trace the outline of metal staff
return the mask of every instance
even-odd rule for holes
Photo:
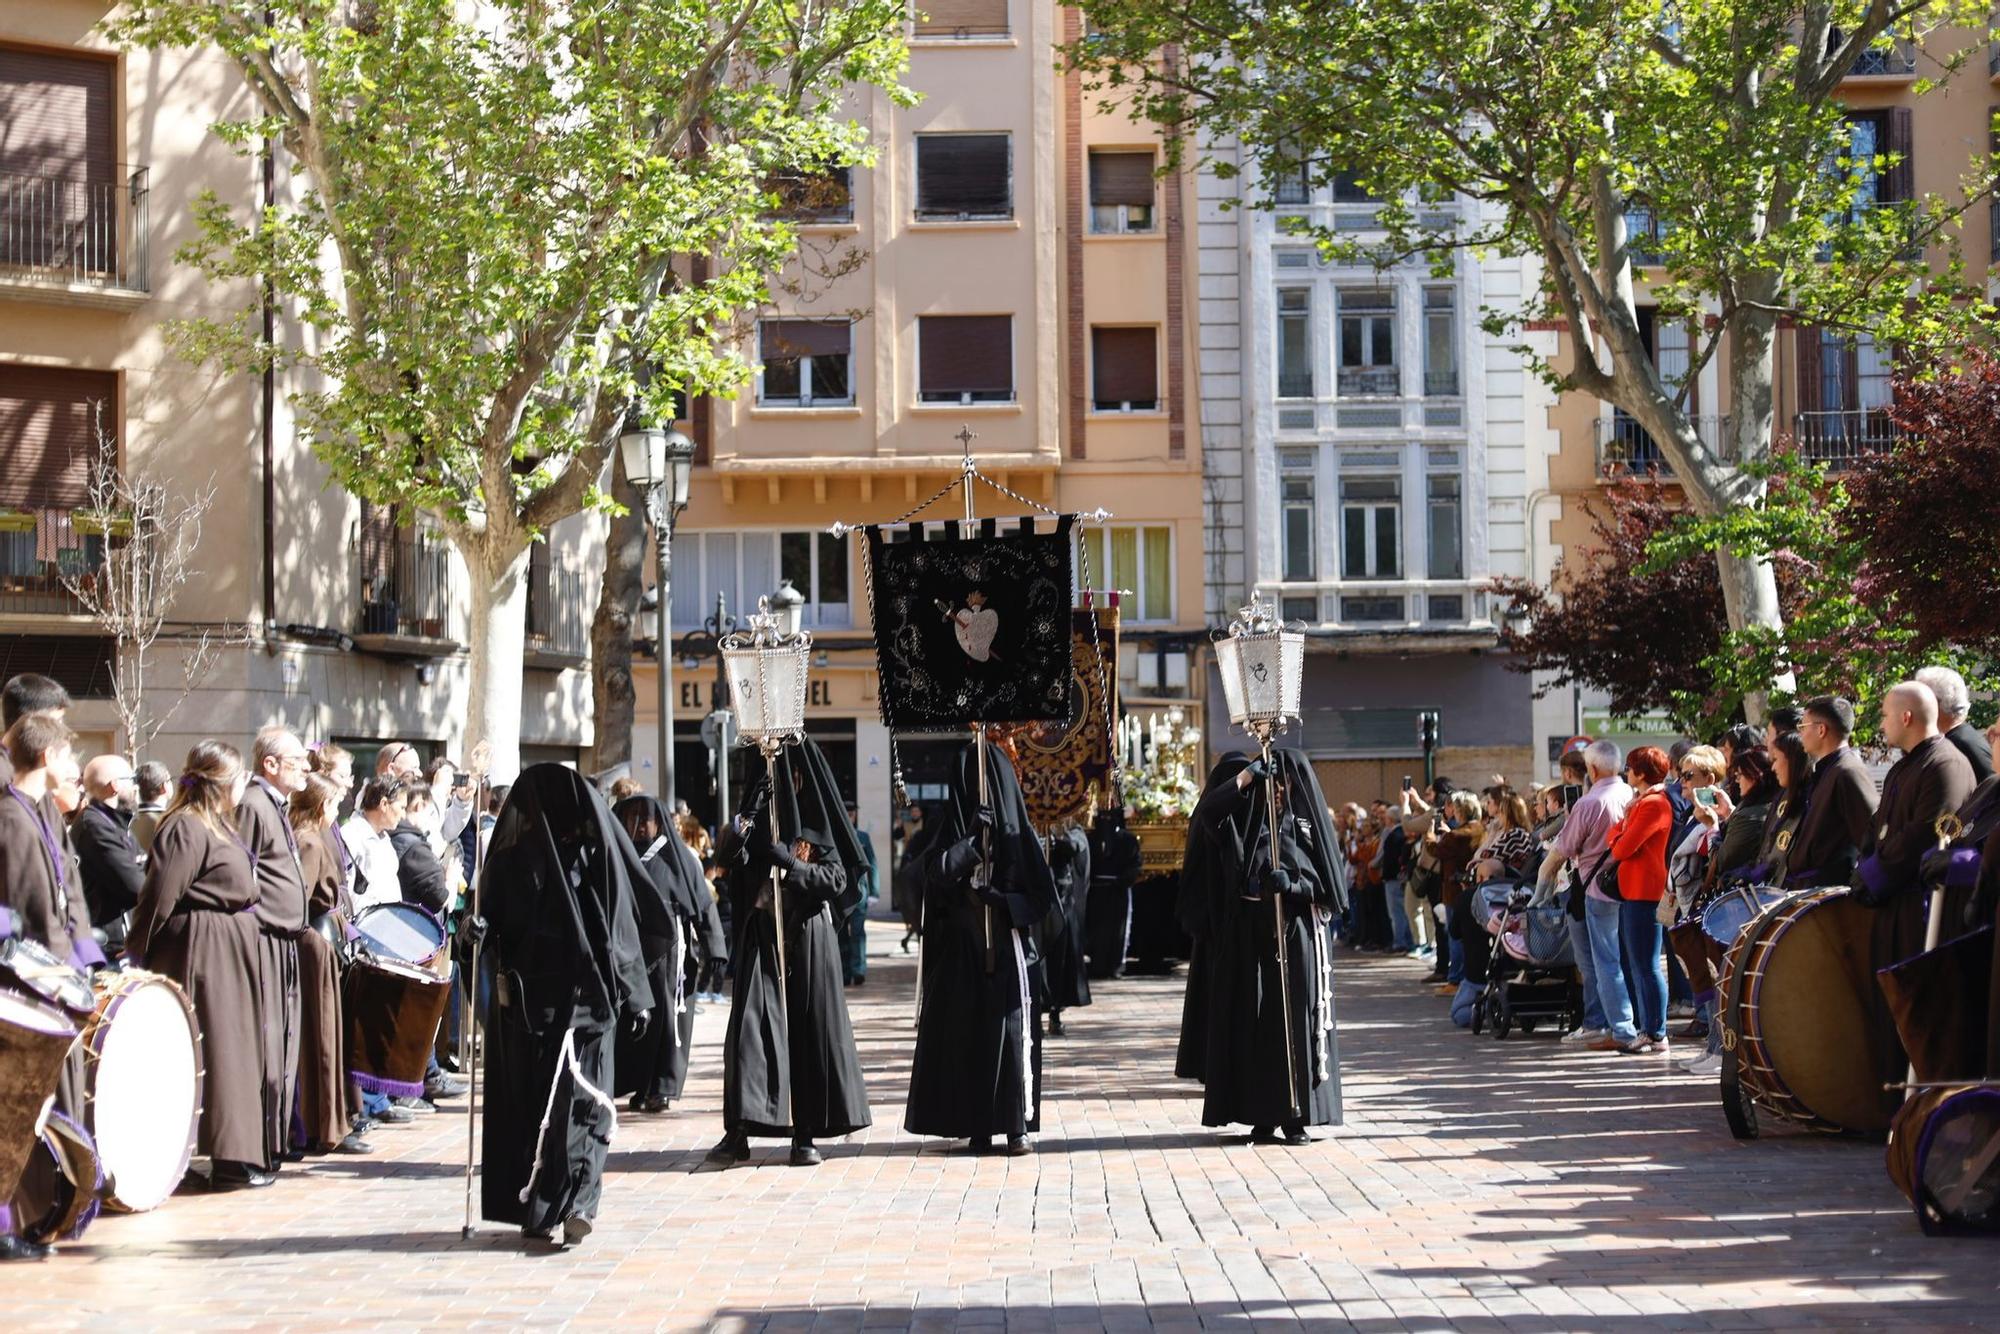
[[[478,1018],[479,945],[476,931],[467,954],[460,1036],[460,1063],[467,1076],[467,1138],[462,1239],[469,1240],[473,1234],[473,1179],[475,1168],[480,1049],[473,1037]],[[485,847],[478,825],[487,803],[488,782],[485,770],[489,749],[482,740],[469,758],[477,773],[474,807],[470,817],[474,831],[474,860],[469,909],[469,919],[478,919]]]
[[[987,974],[992,975],[996,968],[995,927],[992,907],[981,898],[981,911],[984,936],[984,963]],[[986,744],[985,728],[975,724],[978,779],[979,809],[986,809],[990,800],[988,779],[985,760]],[[975,873],[975,889],[982,889],[992,882],[990,830],[982,825],[980,833],[980,863]]]
[[[1288,1105],[1294,1118],[1302,1115],[1293,1038],[1293,1010],[1288,958],[1288,934],[1281,894],[1273,888],[1271,893],[1286,1060]],[[1275,872],[1281,869],[1280,846],[1280,820],[1277,803],[1278,789],[1268,728],[1260,738],[1262,761],[1266,770],[1265,778],[1269,828],[1271,869]]]
[[[1941,876],[1929,900],[1925,933],[1924,953],[1928,953],[1936,949],[1940,943],[1946,890]],[[1933,825],[1940,852],[1947,849],[1965,830],[1956,813],[1948,811],[1939,815]],[[1906,1070],[1905,1093],[1906,1101],[1918,1091],[1916,1067],[1912,1058]]]
[[[773,923],[780,1011],[786,1018],[787,1042],[790,1034],[788,975],[784,937],[786,928],[782,897],[782,871],[774,860],[769,873],[769,885]],[[766,759],[770,788],[769,808],[770,834],[774,849],[782,837],[777,792],[778,773],[775,761],[782,742],[772,736],[759,739],[759,747]],[[787,1121],[791,1121],[791,1097],[788,1078],[785,1085],[785,1113]]]

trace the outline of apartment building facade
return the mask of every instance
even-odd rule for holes
[[[968,446],[981,470],[1023,499],[981,486],[975,498],[981,517],[1024,515],[1035,504],[1064,512],[1110,511],[1108,525],[1085,525],[1078,583],[1121,592],[1124,703],[1134,710],[1198,704],[1196,655],[1203,640],[1201,454],[1194,423],[1191,192],[1180,177],[1154,178],[1162,155],[1154,127],[1099,108],[1056,60],[1057,45],[1081,35],[1079,13],[1046,0],[932,0],[911,20],[909,84],[922,100],[904,108],[877,94],[857,94],[849,110],[871,131],[874,165],[799,184],[800,255],[743,338],[758,375],[734,399],[694,401],[684,427],[698,446],[691,502],[675,533],[671,599],[677,792],[702,814],[714,808],[699,720],[715,706],[713,646],[701,628],[720,598],[738,616],[786,579],[805,599],[804,622],[818,645],[808,724],[879,839],[887,830],[893,769],[900,761],[913,796],[938,795],[952,738],[891,743],[880,717],[859,537],[834,538],[829,525],[897,521],[959,476]],[[657,762],[654,664],[637,662],[633,764],[644,775]],[[963,513],[956,493],[917,517],[945,521]]]
[[[88,481],[103,435],[126,474],[161,483],[176,497],[214,490],[192,566],[200,573],[178,596],[149,679],[154,709],[180,694],[182,635],[206,630],[238,637],[145,753],[177,767],[190,742],[208,734],[242,742],[261,724],[283,719],[313,739],[338,739],[364,756],[391,737],[439,753],[455,736],[468,688],[461,569],[443,539],[391,512],[363,504],[331,483],[292,421],[285,376],[228,374],[183,360],[167,336],[174,319],[261,317],[253,284],[212,284],[173,257],[194,236],[193,203],[206,189],[246,210],[292,185],[283,163],[236,156],[208,131],[214,122],[248,115],[249,99],[231,66],[215,52],[118,52],[95,29],[114,6],[77,0],[0,7],[0,457],[0,676],[32,669],[58,677],[78,701],[72,717],[89,752],[125,745],[108,699],[114,645],[65,581],[89,577],[119,529],[88,512]],[[536,553],[531,581],[523,758],[577,759],[590,741],[587,630],[601,556],[601,521],[570,519]]]
[[[1526,273],[1520,264],[1458,258],[1449,277],[1438,277],[1423,261],[1391,267],[1327,262],[1312,244],[1287,232],[1288,217],[1363,238],[1374,229],[1379,202],[1346,177],[1319,189],[1300,179],[1262,180],[1246,161],[1228,180],[1204,173],[1199,186],[1199,365],[1209,536],[1203,583],[1210,618],[1223,621],[1254,592],[1306,630],[1308,647],[1298,742],[1311,756],[1334,803],[1393,794],[1403,774],[1422,775],[1419,715],[1440,714],[1438,770],[1463,783],[1530,776],[1530,685],[1500,655],[1489,580],[1528,569],[1529,509],[1546,482],[1528,444],[1527,415],[1534,390],[1516,355],[1483,337],[1481,307],[1519,302]],[[1426,225],[1468,225],[1465,202],[1427,209]],[[1233,162],[1234,147],[1215,143],[1209,151]]]
[[[1847,114],[1851,160],[1863,164],[1880,152],[1896,160],[1883,170],[1864,166],[1862,207],[1931,195],[1961,199],[1964,176],[1991,147],[1991,119],[2000,108],[2000,51],[1986,31],[1946,30],[1933,35],[1926,50],[1908,42],[1868,53],[1838,90]],[[1787,320],[1776,340],[1774,431],[1809,459],[1838,470],[1895,440],[1899,429],[1888,419],[1896,352],[1869,334],[1801,325]],[[1673,493],[1677,486],[1656,443],[1626,415],[1588,395],[1572,392],[1531,415],[1535,453],[1547,458],[1548,502],[1537,509],[1533,576],[1547,583],[1566,552],[1590,545],[1594,508],[1613,475],[1639,476]],[[1629,745],[1658,738],[1666,724],[1659,718],[1615,718],[1603,693],[1580,687],[1553,691],[1535,705],[1536,746],[1545,750],[1572,735],[1605,735]],[[2000,210],[1990,205],[1968,211],[1958,236],[1972,280],[1993,292],[1994,261],[2000,260]],[[1646,291],[1647,267],[1638,276],[1640,322],[1663,373],[1684,377],[1689,364],[1690,329],[1675,321],[1657,319]],[[1691,396],[1697,428],[1707,439],[1720,439],[1730,410],[1724,347],[1701,368]],[[1927,92],[1920,86],[1960,55],[1970,57],[1961,71]],[[1637,212],[1627,222],[1641,240],[1664,223]],[[1570,354],[1565,335],[1537,331],[1559,362]]]

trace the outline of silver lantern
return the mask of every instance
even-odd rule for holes
[[[1224,635],[1213,641],[1226,704],[1232,723],[1260,736],[1281,730],[1299,716],[1305,635],[1296,630],[1287,630],[1276,618],[1273,606],[1254,595],[1250,604],[1240,609]]]
[[[748,618],[748,633],[731,634],[719,645],[740,735],[768,753],[804,733],[811,634],[805,631],[790,632],[771,608],[769,597],[760,597],[757,612]]]

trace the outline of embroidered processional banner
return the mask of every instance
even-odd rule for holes
[[[1109,720],[1116,717],[1116,698],[1107,701],[1107,693],[1116,691],[1119,612],[1115,605],[1099,610],[1074,609],[1071,624],[1071,687],[1074,706],[1068,720],[1043,722],[1023,728],[1014,736],[1017,748],[1016,769],[1031,820],[1044,831],[1064,819],[1088,821],[1091,789],[1107,792],[1113,751]]]
[[[969,526],[953,522],[866,527],[883,721],[894,731],[942,731],[988,722],[1066,721],[1072,716],[1070,607],[1072,585],[1071,519],[1066,516],[1040,523],[1033,519],[984,520]]]

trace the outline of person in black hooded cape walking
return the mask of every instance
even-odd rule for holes
[[[750,1137],[789,1138],[794,1166],[812,1166],[823,1160],[814,1140],[850,1134],[871,1124],[867,1093],[845,1000],[839,938],[847,913],[857,909],[866,859],[824,754],[808,737],[781,750],[775,765],[779,836],[771,838],[769,780],[760,780],[744,810],[718,840],[718,863],[724,866],[732,917],[732,1001],[724,1048],[724,1137],[708,1152],[709,1161],[726,1164],[748,1160]],[[779,974],[770,886],[774,867],[780,876],[786,926],[783,979]]]
[[[984,746],[988,804],[981,806],[976,756],[982,748],[973,742],[960,755],[948,799],[937,813],[938,833],[922,854],[923,908],[920,1013],[905,1121],[910,1133],[971,1141],[974,1151],[986,1150],[995,1134],[1006,1137],[1008,1153],[1027,1153],[1027,1135],[1039,1128],[1040,1038],[1032,1021],[1029,973],[1033,930],[1058,905],[1053,879],[1032,825],[1012,764],[996,745]]]
[[[1195,940],[1199,967],[1191,970],[1176,1071],[1204,1083],[1203,1125],[1249,1124],[1255,1142],[1308,1143],[1307,1125],[1338,1125],[1341,1111],[1331,974],[1330,924],[1345,905],[1347,887],[1325,802],[1310,764],[1298,750],[1272,751],[1279,805],[1278,867],[1271,866],[1271,824],[1263,762],[1230,757],[1218,765],[1190,823],[1178,908],[1183,926]],[[1281,982],[1272,902],[1275,894],[1285,906],[1286,970]],[[1287,1026],[1282,985],[1290,989],[1290,1022]]]
[[[695,1008],[686,988],[689,954],[698,950],[710,957],[725,952],[719,940],[709,939],[713,917],[712,895],[696,861],[689,856],[661,802],[643,793],[615,804],[613,814],[630,839],[649,878],[643,890],[656,897],[673,932],[666,936],[649,936],[642,924],[641,947],[647,961],[649,981],[656,1003],[654,1020],[642,1035],[619,1034],[615,1052],[616,1095],[629,1095],[628,1109],[635,1113],[656,1114],[667,1110],[672,1099],[680,1096],[686,1077]]]
[[[1052,1037],[1065,1036],[1062,1011],[1092,1004],[1085,954],[1085,915],[1091,877],[1089,838],[1079,826],[1068,822],[1050,833],[1047,854],[1057,898],[1057,911],[1048,914],[1034,932],[1041,963],[1041,987],[1036,1009],[1047,1014],[1047,1034]]]
[[[558,764],[538,764],[523,771],[508,793],[492,833],[480,890],[481,930],[494,967],[495,987],[486,1032],[487,1095],[483,1138],[482,1217],[520,1226],[526,1237],[547,1240],[561,1226],[564,1245],[588,1236],[599,1204],[607,1148],[615,1125],[613,1033],[618,1026],[643,1035],[655,1007],[641,938],[671,937],[673,928],[638,854],[603,800],[581,775]]]

